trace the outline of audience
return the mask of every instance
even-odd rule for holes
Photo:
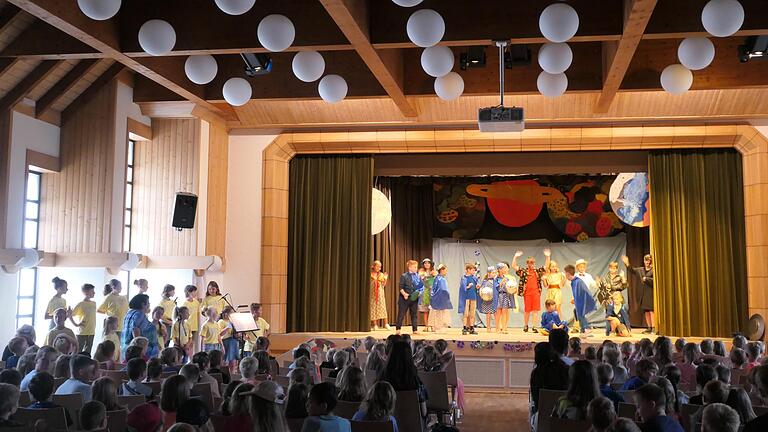
[[[615,421],[617,417],[613,402],[605,397],[596,397],[588,404],[587,411],[587,416],[591,423],[593,432],[606,432]]]
[[[160,432],[163,428],[162,412],[156,404],[152,403],[145,403],[133,409],[128,415],[126,419],[126,424],[131,432]]]
[[[19,427],[24,425],[9,419],[15,413],[18,408],[18,404],[20,393],[19,388],[10,384],[4,383],[0,383],[0,429],[6,427]]]
[[[683,432],[682,426],[674,419],[666,415],[666,410],[667,404],[664,390],[654,384],[645,384],[636,390],[634,394],[637,407],[637,413],[642,422],[639,429],[643,432]]]
[[[386,366],[380,378],[381,380],[389,382],[396,391],[401,391],[416,390],[420,401],[422,415],[426,415],[426,402],[428,398],[428,394],[426,388],[418,377],[418,373],[413,361],[410,343],[401,340],[401,341],[393,343]]]
[[[211,388],[211,391],[213,398],[220,398],[220,386],[217,380],[209,374],[210,364],[210,358],[207,352],[201,351],[193,355],[191,361],[198,367],[199,373],[198,383],[208,383]]]
[[[562,418],[567,418],[573,420],[585,420],[587,417],[587,405],[596,397],[601,395],[598,384],[594,367],[590,361],[586,360],[577,360],[569,367],[568,386],[567,393],[558,400],[553,411],[552,416]]]
[[[722,403],[714,403],[705,407],[703,411],[702,422],[702,432],[738,432],[740,424],[739,415],[734,409]]]
[[[73,356],[70,361],[70,378],[65,381],[58,388],[55,393],[57,395],[81,393],[84,402],[92,400],[92,387],[90,383],[93,381],[98,367],[98,363],[84,355],[77,354]]]
[[[224,359],[223,352],[220,350],[213,350],[208,352],[210,363],[210,367],[208,371],[209,374],[222,374],[222,384],[229,384],[231,380],[231,376],[228,367],[222,367],[222,363]]]
[[[309,386],[304,383],[300,382],[291,384],[289,387],[285,402],[285,409],[284,413],[286,418],[303,418],[307,417],[307,403],[309,391]]]
[[[328,377],[331,378],[337,378],[339,373],[346,367],[349,361],[349,353],[344,350],[337,350],[334,354],[333,360],[334,364],[334,369],[329,372]]]
[[[258,360],[254,357],[246,357],[240,361],[239,367],[240,373],[244,382],[253,384],[257,386],[258,382],[255,378],[257,374],[258,370]]]
[[[0,383],[4,383],[13,385],[19,388],[21,381],[22,377],[18,370],[14,369],[5,369],[0,372]]]
[[[623,384],[630,378],[627,370],[622,363],[621,352],[616,348],[612,347],[608,347],[602,350],[602,361],[612,367],[613,371],[613,382],[617,384]]]
[[[368,392],[358,411],[353,415],[352,420],[357,421],[380,422],[392,422],[394,432],[398,430],[397,421],[393,415],[396,401],[396,393],[389,382],[381,381],[375,384]]]
[[[265,381],[258,384],[250,394],[249,409],[251,420],[254,427],[254,431],[263,431],[284,432],[285,430],[281,406],[284,402],[284,396],[283,389],[273,381]]]
[[[337,389],[332,383],[323,382],[312,387],[309,393],[308,402],[308,416],[305,420],[302,428],[302,432],[347,432],[351,431],[351,426],[348,420],[336,416],[332,413],[337,404]],[[334,356],[334,361],[336,360],[336,356]]]
[[[20,386],[20,390],[24,391],[28,390],[28,386],[31,379],[39,372],[44,372],[53,373],[59,353],[52,347],[48,346],[42,346],[35,355],[35,368],[25,375],[22,380]]]
[[[179,406],[190,397],[188,384],[185,377],[181,375],[175,375],[168,378],[163,382],[160,396],[160,408],[163,414],[163,421],[164,429],[167,429],[176,422],[176,414]]]
[[[162,372],[163,367],[160,359],[156,358],[150,360],[147,364],[147,373],[146,382],[161,382]]]
[[[575,360],[565,355],[569,345],[569,340],[567,332],[563,329],[553,329],[548,336],[548,340],[552,350],[557,354],[565,365],[570,366]],[[579,348],[580,346],[580,339],[579,341]]]
[[[760,396],[764,401],[768,401],[768,365],[763,365],[755,368],[754,375],[753,374],[754,381]],[[768,430],[768,412],[752,420],[745,425],[743,432],[762,432]]]
[[[362,402],[366,395],[366,381],[362,370],[356,366],[349,366],[342,371],[337,380],[339,393],[338,394],[338,400],[349,402]]]
[[[72,356],[70,355],[62,355],[57,358],[54,368],[54,378],[62,378],[67,379],[71,378],[70,369],[70,363]]]
[[[127,409],[123,406],[119,405],[117,400],[118,392],[118,386],[112,378],[106,377],[102,377],[95,380],[92,385],[92,400],[98,401],[104,404],[107,411],[114,411]]]
[[[650,359],[641,359],[636,363],[635,372],[636,375],[627,380],[622,387],[622,390],[627,391],[635,390],[649,383],[652,378],[657,374],[659,369],[656,363]]]
[[[703,390],[707,383],[718,379],[715,368],[707,364],[702,364],[696,369],[695,378],[698,394],[691,397],[689,403],[696,405],[704,405],[703,394]]]
[[[746,391],[742,388],[731,388],[729,392],[726,404],[732,408],[738,413],[741,424],[746,424],[756,418],[756,416],[752,404]]]
[[[147,364],[143,359],[137,358],[129,360],[127,365],[128,381],[122,384],[121,389],[121,394],[125,396],[136,395],[143,395],[148,400],[152,399],[154,395],[153,389],[141,383],[147,376]]]
[[[61,407],[51,401],[54,390],[54,377],[50,374],[46,372],[40,372],[34,377],[32,379],[29,384],[29,392],[31,401],[34,402],[27,408],[36,409],[46,409],[56,408]],[[68,426],[72,426],[73,422],[67,410],[65,414]]]
[[[94,431],[104,429],[107,427],[107,418],[106,414],[107,410],[104,404],[98,401],[88,401],[81,407],[79,419],[81,428],[84,431]]]
[[[566,390],[568,387],[569,368],[563,361],[560,355],[552,349],[551,343],[547,342],[538,343],[534,348],[534,358],[535,366],[530,377],[531,416],[537,414],[538,410],[538,403],[541,389],[554,390]]]
[[[206,404],[201,399],[191,398],[183,402],[177,409],[176,421],[180,423],[185,423],[195,427],[197,432],[213,432],[213,427],[210,421],[210,416],[211,414]]]
[[[602,396],[608,399],[613,403],[615,411],[618,411],[619,403],[624,402],[624,398],[610,386],[613,381],[613,368],[608,364],[601,364],[597,366],[596,370],[600,392]]]

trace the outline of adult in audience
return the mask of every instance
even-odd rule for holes
[[[548,336],[548,340],[552,350],[561,358],[562,362],[569,366],[573,364],[575,360],[567,356],[566,353],[569,343],[568,333],[562,329],[553,329]]]
[[[162,350],[160,358],[163,364],[163,373],[178,373],[180,367],[179,362],[180,355],[179,350],[174,347],[170,347]]]
[[[162,412],[156,404],[152,403],[145,403],[133,409],[128,415],[126,419],[126,424],[131,432],[160,432],[163,426],[162,419]]]
[[[591,431],[596,432],[603,432],[608,431],[611,425],[613,424],[617,417],[613,402],[605,397],[597,397],[588,404],[587,411],[587,416],[592,425]]]
[[[613,368],[607,364],[601,364],[597,366],[596,370],[600,392],[602,396],[608,399],[613,403],[615,411],[618,411],[619,403],[624,402],[624,398],[612,388],[611,384],[613,383]]]
[[[199,383],[199,368],[195,365],[191,363],[186,364],[180,369],[179,374],[185,377],[190,391],[190,397],[201,397],[201,393],[193,388]]]
[[[613,370],[613,382],[619,384],[623,384],[630,378],[627,370],[622,363],[621,353],[617,348],[611,347],[604,347],[602,354],[602,361],[610,365]]]
[[[93,380],[98,368],[98,363],[86,356],[78,354],[73,356],[70,361],[70,378],[60,385],[54,394],[60,395],[81,393],[84,402],[92,400],[92,388],[90,384]]]
[[[753,409],[751,401],[746,391],[742,388],[731,388],[728,397],[726,404],[735,410],[739,415],[741,424],[746,424],[756,418],[756,415]]]
[[[697,368],[695,377],[698,393],[695,395],[690,397],[689,404],[702,405],[704,404],[703,397],[703,390],[707,383],[714,380],[717,380],[717,376],[715,368],[710,365],[702,364]]]
[[[120,405],[117,400],[118,392],[118,386],[112,378],[108,377],[102,377],[95,380],[92,385],[92,400],[96,400],[102,402],[108,411],[124,410],[127,408]]]
[[[362,402],[366,395],[366,384],[363,372],[358,366],[349,366],[342,371],[337,380],[339,393],[338,394],[338,400],[349,402]]]
[[[702,420],[702,432],[738,432],[740,424],[738,413],[730,407],[721,403],[713,403],[704,408]]]
[[[148,400],[154,399],[154,393],[151,387],[142,384],[142,381],[146,378],[147,364],[143,359],[137,358],[130,360],[127,365],[128,381],[122,384],[121,389],[121,394],[125,396],[138,395],[143,395]]]
[[[240,373],[244,382],[254,384],[252,385],[257,385],[258,381],[255,380],[258,370],[258,360],[253,357],[247,357],[242,359],[239,365]]]
[[[130,344],[134,337],[142,336],[148,339],[148,345],[146,355],[150,358],[157,356],[159,351],[157,336],[157,330],[152,321],[147,318],[147,315],[150,311],[150,304],[149,297],[145,294],[138,294],[131,299],[128,306],[130,310],[125,314],[122,336],[122,343],[125,347]]]
[[[417,370],[413,362],[410,344],[403,341],[394,343],[387,363],[380,379],[389,382],[396,391],[403,391],[416,390],[418,394],[421,407],[421,411],[422,415],[426,415],[426,402],[428,398],[428,394],[426,388],[419,379]]]
[[[666,415],[666,399],[664,390],[654,384],[646,384],[636,390],[634,394],[637,407],[637,412],[642,422],[640,428],[642,432],[684,432],[682,426],[674,419]]]
[[[299,382],[290,385],[288,391],[285,402],[285,418],[304,418],[308,416],[307,409],[307,403],[309,391],[309,386],[303,383]]]
[[[114,370],[116,365],[114,359],[115,359],[116,347],[113,341],[109,340],[105,340],[97,345],[95,354],[93,359],[103,365],[105,370]]]
[[[27,341],[27,347],[36,347],[36,334],[33,326],[26,324],[20,327],[16,332],[15,336],[23,338]],[[10,356],[14,355],[9,346],[6,346],[3,352],[2,357],[2,361],[6,361]]]
[[[254,352],[252,356],[257,359],[258,363],[257,374],[257,378],[261,381],[271,379],[271,360],[268,352],[263,350],[259,350]]]
[[[324,369],[333,369],[335,368],[335,364],[333,360],[334,356],[336,352],[336,348],[333,347],[328,349],[325,360],[319,366],[321,370]]]
[[[674,348],[671,339],[665,336],[660,336],[653,342],[654,352],[653,360],[657,365],[659,370],[663,369],[665,366],[674,364]]]
[[[27,340],[21,337],[15,337],[10,340],[8,345],[9,349],[13,353],[5,362],[5,367],[9,369],[17,366],[18,362],[21,357],[25,352],[28,347]]]
[[[768,400],[768,365],[763,365],[755,368],[754,375],[754,381],[758,391],[763,400]],[[743,432],[762,432],[768,430],[768,413],[767,413],[757,417],[745,425]]]
[[[365,374],[368,375],[370,374],[375,377],[378,378],[385,368],[386,362],[385,345],[382,343],[376,343],[367,356]]]
[[[4,383],[13,385],[19,388],[22,378],[22,377],[18,370],[14,369],[5,369],[0,372],[0,383]]]
[[[639,388],[650,382],[650,381],[658,372],[658,367],[656,363],[649,359],[643,359],[638,361],[635,368],[636,375],[626,381],[622,388],[625,391],[631,391]]]
[[[289,379],[289,385],[293,385],[295,383],[301,383],[311,387],[314,383],[309,373],[305,368],[301,367],[291,370],[288,375]]]
[[[51,401],[52,395],[54,391],[54,379],[52,375],[46,372],[41,372],[34,376],[29,385],[29,390],[30,398],[33,403],[27,408],[34,409],[47,409],[57,408],[61,407]],[[71,427],[73,423],[68,411],[65,410],[65,414],[67,426]]]
[[[310,359],[310,354],[309,350],[302,347],[299,347],[293,350],[293,358],[294,362],[287,368],[292,369],[298,366],[296,364],[296,360],[297,360],[303,357]],[[335,357],[335,352],[334,355]],[[335,363],[334,366],[335,368]]]
[[[36,353],[26,353],[22,355],[15,369],[21,374],[22,378],[35,369],[36,359]]]
[[[230,415],[229,407],[229,403],[232,396],[239,385],[244,383],[238,380],[234,380],[227,384],[222,395],[223,398],[222,403],[220,408],[222,415]]]
[[[4,383],[0,383],[0,428],[11,427],[19,427],[24,425],[9,419],[15,413],[18,408],[18,405],[20,393],[19,388],[9,384]]]
[[[249,406],[250,416],[254,427],[254,431],[263,431],[284,432],[285,429],[281,407],[284,402],[284,393],[282,387],[273,381],[265,381],[258,384],[254,390],[249,393],[251,396]]]
[[[184,423],[194,426],[198,432],[213,432],[213,428],[210,422],[210,416],[211,414],[206,404],[201,399],[191,398],[182,403],[177,410],[177,422]]]
[[[98,401],[87,401],[80,410],[80,426],[83,431],[95,431],[107,428],[107,416],[106,414],[107,410],[104,404]]]
[[[397,421],[393,415],[396,401],[396,393],[392,387],[388,382],[381,381],[376,383],[368,392],[365,399],[361,405],[359,410],[353,415],[352,420],[357,421],[380,422],[391,422],[393,426],[393,430],[397,432],[398,428]]]
[[[190,397],[190,388],[185,377],[181,375],[175,375],[166,379],[163,383],[161,389],[160,407],[163,413],[163,421],[164,429],[170,428],[176,421],[177,411],[180,405]]]
[[[531,416],[534,416],[538,411],[538,402],[541,389],[554,390],[566,390],[568,387],[569,368],[562,360],[560,355],[553,350],[550,342],[540,342],[534,348],[534,356],[535,366],[531,373],[530,382]]]
[[[44,372],[53,373],[59,353],[52,347],[48,346],[44,346],[40,348],[35,356],[35,368],[24,376],[20,385],[20,390],[24,391],[28,390],[28,386],[31,379],[39,372]]]
[[[333,384],[325,382],[313,386],[309,393],[308,404],[308,416],[305,420],[302,428],[302,432],[347,432],[351,431],[351,426],[348,420],[333,415],[333,411],[337,404],[337,389]]]
[[[587,417],[587,406],[592,399],[601,395],[593,365],[588,360],[578,360],[569,368],[568,387],[566,395],[559,398],[553,411],[552,416],[574,420],[585,420]]]
[[[254,384],[242,383],[235,388],[228,402],[227,413],[229,417],[225,426],[224,430],[235,432],[251,432],[254,428],[249,414],[248,401],[250,397],[247,393],[252,392],[255,388]]]
[[[427,345],[422,349],[422,353],[421,357],[417,363],[418,369],[425,372],[438,372],[443,370],[443,365],[442,360],[436,349],[432,346]]]
[[[328,378],[337,378],[339,373],[345,368],[349,361],[349,353],[344,350],[337,350],[334,355],[333,361],[334,363],[334,369],[328,373]]]

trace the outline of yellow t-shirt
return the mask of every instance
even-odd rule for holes
[[[63,297],[56,296],[52,297],[47,306],[46,311],[47,314],[53,316],[56,309],[61,308],[66,309],[67,305],[66,306],[66,301]]]
[[[157,327],[156,330],[157,334],[158,346],[161,351],[165,347],[165,343],[166,339],[165,338],[161,333],[161,328],[164,329],[166,328],[164,324],[160,322],[156,324],[153,321],[153,325]]]
[[[78,334],[84,336],[90,336],[95,335],[96,321],[96,303],[93,301],[87,300],[89,301],[82,301],[76,305],[72,312],[72,317],[77,321],[85,325],[78,327]]]
[[[213,295],[204,297],[201,303],[201,313],[204,314],[207,309],[211,307],[215,307],[218,313],[220,314],[225,306],[225,302],[223,300],[221,295]]]
[[[112,293],[108,294],[97,310],[97,312],[111,316],[117,317],[118,321],[117,326],[118,333],[122,332],[125,315],[127,314],[128,308],[128,300],[126,296],[122,296]]]
[[[173,313],[175,308],[175,304],[173,300],[163,298],[159,304],[159,306],[163,307],[164,311],[163,318],[168,321],[173,322]]]
[[[103,338],[104,341],[108,340],[113,342],[115,346],[115,352],[113,358],[114,362],[118,362],[120,361],[120,357],[121,345],[120,339],[117,333],[110,333],[112,334],[105,335]]]
[[[44,341],[44,345],[52,345],[54,341],[59,334],[65,334],[71,337],[71,339],[75,341],[77,340],[74,333],[71,329],[65,327],[61,329],[55,328],[49,331]]]
[[[181,326],[181,330],[179,321],[175,322],[172,327],[171,338],[174,342],[174,346],[180,347],[184,347],[188,342],[190,338],[191,334],[190,327],[186,319]]]
[[[269,324],[263,317],[259,317],[256,321],[256,323],[259,329],[258,331],[249,332],[245,333],[245,338],[244,351],[249,352],[255,351],[256,338],[260,337],[265,335],[265,329],[267,332],[270,328]]]
[[[206,321],[203,325],[201,332],[201,336],[204,344],[219,344],[219,336],[221,331],[221,327],[215,322]]]
[[[223,333],[221,335],[222,339],[232,338],[233,334],[233,330],[231,326],[230,327],[231,322],[228,320],[220,319],[218,322],[220,329]]]
[[[200,306],[200,302],[196,299],[185,301],[183,305],[189,309],[189,318],[187,321],[192,332],[197,332],[199,328]]]

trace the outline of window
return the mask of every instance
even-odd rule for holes
[[[131,250],[131,242],[133,205],[133,182],[134,156],[135,140],[129,140],[128,143],[126,163],[127,163],[126,174],[125,196],[124,215],[123,251],[127,252]]]
[[[23,247],[37,249],[38,243],[41,187],[42,173],[34,171],[29,171],[27,176],[26,183],[24,215],[22,238]],[[38,268],[24,268],[19,271],[19,278],[17,296],[16,329],[25,324],[34,325],[35,298],[37,289]]]

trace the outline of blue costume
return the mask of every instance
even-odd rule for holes
[[[485,314],[493,314],[496,312],[498,305],[498,292],[495,283],[495,279],[484,279],[481,284],[481,288],[487,286],[494,288],[492,289],[493,295],[492,300],[487,301],[481,299],[479,307],[480,313]]]
[[[544,312],[541,317],[541,327],[547,331],[551,331],[555,325],[563,325],[563,329],[567,332],[568,330],[566,322],[560,319],[559,314],[555,311],[550,312]]]
[[[514,285],[512,279],[507,275],[503,276],[497,276],[494,281],[494,287],[498,293],[498,309],[515,309],[515,301],[513,292]],[[506,280],[506,284],[501,284],[505,278]]]
[[[478,292],[479,286],[479,278],[475,275],[464,275],[461,279],[459,290],[459,299],[458,310],[459,314],[464,314],[466,300],[470,300],[475,301],[479,300],[479,296]],[[469,285],[472,287],[468,289]]]
[[[430,306],[432,310],[446,310],[453,309],[451,302],[446,279],[441,275],[437,275],[435,279],[431,292],[431,297]]]
[[[597,304],[589,291],[585,282],[578,277],[571,280],[576,317],[580,325],[581,331],[584,334],[589,325],[586,315],[596,310],[597,308]]]

